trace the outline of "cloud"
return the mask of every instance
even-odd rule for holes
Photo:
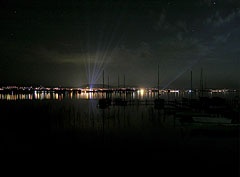
[[[235,18],[240,17],[240,10],[235,10],[237,11],[231,11],[233,12],[226,14],[228,15],[220,15],[220,12],[218,11],[213,15],[207,18],[204,23],[208,25],[213,25],[215,27],[220,27],[227,24],[231,23]]]
[[[230,33],[224,34],[225,35],[214,36],[215,42],[218,42],[216,43],[221,42],[227,42],[227,41],[231,35],[231,31]]]
[[[158,31],[158,30],[163,29],[165,28],[166,16],[166,11],[164,10],[163,9],[159,17],[159,18],[154,27],[154,29]]]
[[[186,33],[189,31],[187,25],[188,24],[184,21],[178,21],[176,24],[176,25],[180,30],[185,32]]]
[[[183,36],[182,32],[179,32],[177,35],[177,39],[181,41],[183,40]]]
[[[154,30],[160,33],[162,32],[168,34],[173,33],[171,34],[175,34],[178,33],[177,35],[180,40],[183,40],[180,38],[184,36],[182,35],[185,34],[189,33],[190,29],[189,31],[188,25],[185,19],[181,19],[175,18],[174,22],[173,20],[172,22],[171,17],[168,18],[166,10],[162,10],[157,21],[155,21],[155,23],[153,27]],[[180,33],[178,32],[181,32],[181,35]]]
[[[236,16],[236,14],[237,13],[233,12],[232,13],[225,17],[222,17],[218,15],[217,17],[216,15],[216,19],[213,23],[214,26],[219,27],[226,24],[231,22]]]

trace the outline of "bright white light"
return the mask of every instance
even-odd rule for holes
[[[140,89],[141,96],[142,95],[144,94],[144,89]]]
[[[179,90],[170,90],[171,93],[179,93]]]

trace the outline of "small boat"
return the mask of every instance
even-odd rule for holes
[[[196,113],[188,112],[177,112],[175,116],[180,119],[180,122],[183,123],[196,123],[213,124],[230,124],[232,123],[232,119],[223,117],[214,117],[209,114]]]
[[[192,117],[193,121],[197,123],[211,123],[224,124],[228,124],[232,123],[232,119],[220,117]]]

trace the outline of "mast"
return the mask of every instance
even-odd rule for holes
[[[193,80],[192,69],[191,72],[191,81],[190,85],[191,89],[190,87],[191,90],[190,95],[191,95],[191,99],[192,99],[193,85]]]
[[[119,88],[119,73],[118,75],[118,90]]]
[[[159,63],[158,65],[158,98],[159,96]]]
[[[191,93],[193,89],[193,78],[192,69],[191,71]]]
[[[205,77],[205,82],[204,80],[205,83],[204,88],[207,89],[207,77]]]
[[[103,71],[103,89],[104,87],[104,69]]]
[[[203,96],[203,68],[201,68],[201,72],[200,81],[200,88],[201,96]]]

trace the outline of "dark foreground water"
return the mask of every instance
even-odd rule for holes
[[[206,173],[210,171],[214,174],[225,172],[229,176],[239,176],[239,127],[227,127],[211,125],[205,125],[183,124],[171,114],[167,113],[163,110],[156,110],[153,105],[143,105],[111,106],[106,109],[98,109],[98,99],[89,99],[85,97],[81,99],[62,99],[59,102],[59,96],[58,99],[23,99],[14,101],[0,100],[0,115],[1,113],[0,136],[1,140],[0,151],[5,152],[28,152],[48,154],[80,154],[82,158],[91,159],[93,163],[96,159],[115,163],[123,161],[124,164],[129,163],[139,163],[144,166],[149,165],[159,170],[163,168],[172,171],[179,170],[184,172],[193,170],[196,174],[202,172]]]

